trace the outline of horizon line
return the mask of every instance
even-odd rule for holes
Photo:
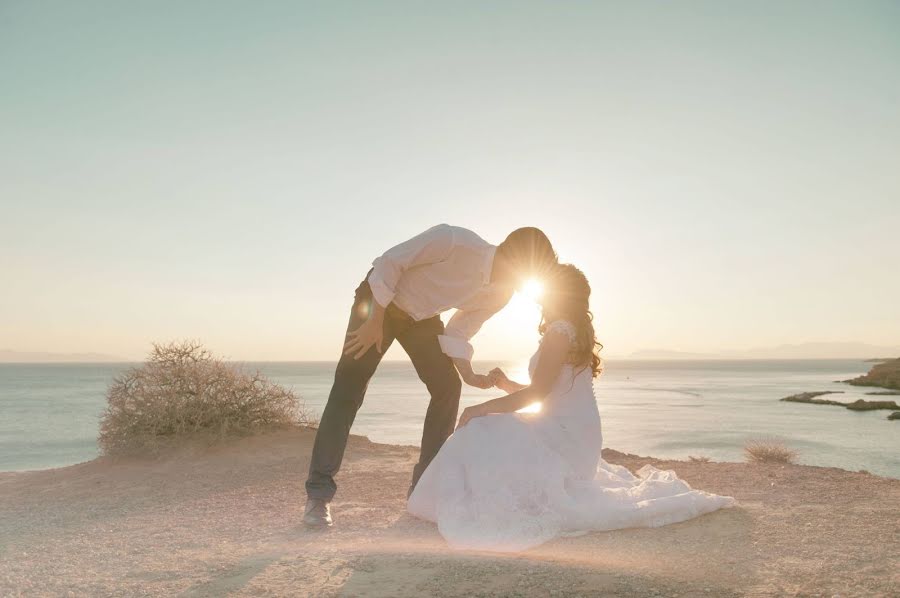
[[[627,355],[615,355],[601,358],[605,361],[677,362],[688,361],[839,361],[875,361],[890,360],[900,358],[883,356],[871,357],[847,356],[815,357],[747,357],[714,355],[704,356],[660,357],[638,357]],[[113,365],[144,364],[146,360],[73,361],[6,361],[0,360],[0,365]],[[221,359],[226,363],[251,363],[284,364],[307,363],[336,364],[339,360],[304,359]],[[521,361],[514,359],[505,359],[483,358],[471,360],[473,363],[484,362],[500,362]],[[380,363],[410,363],[409,359],[383,359]]]

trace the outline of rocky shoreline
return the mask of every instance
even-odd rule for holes
[[[891,390],[900,390],[900,358],[894,358],[876,363],[867,374],[845,381],[849,384],[856,386],[868,386],[879,387]]]
[[[859,399],[851,403],[842,402],[828,399],[819,399],[820,396],[832,394],[843,394],[843,391],[814,391],[801,393],[782,398],[780,401],[822,405],[840,406],[852,411],[892,410],[892,413],[887,416],[887,420],[900,420],[900,405],[894,400],[869,400]],[[871,360],[879,362],[866,374],[856,378],[839,382],[859,386],[872,386],[884,388],[888,390],[870,392],[865,394],[872,396],[891,396],[900,395],[900,358],[895,359]]]
[[[781,401],[814,404],[839,406],[856,411],[885,410],[900,410],[900,406],[894,401],[870,401],[859,399],[851,403],[847,403],[824,399],[815,398],[827,394],[841,394],[841,391],[824,391],[822,392],[808,392],[790,396],[781,399]]]

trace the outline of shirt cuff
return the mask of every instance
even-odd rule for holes
[[[464,339],[459,337],[444,335],[439,335],[438,340],[442,351],[451,358],[464,359],[470,362],[474,354],[474,350],[471,344]]]
[[[374,298],[378,304],[385,308],[392,302],[395,295],[395,293],[390,290],[384,282],[375,276],[374,272],[368,276],[368,282]]]

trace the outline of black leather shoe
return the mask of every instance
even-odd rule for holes
[[[305,513],[303,517],[303,522],[306,526],[321,528],[333,526],[333,520],[330,511],[330,507],[329,503],[323,500],[309,498],[307,502]]]

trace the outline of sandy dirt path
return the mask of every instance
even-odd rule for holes
[[[338,526],[328,532],[312,532],[299,525],[305,498],[303,483],[313,435],[305,429],[243,439],[217,449],[180,452],[158,461],[95,461],[55,470],[0,474],[0,596],[613,596],[900,596],[900,481],[827,468],[663,461],[606,451],[605,458],[633,469],[647,463],[675,471],[695,487],[737,497],[741,506],[661,529],[624,530],[560,539],[519,555],[450,552],[433,525],[405,515],[405,493],[417,449],[375,444],[356,436],[351,440],[334,509]]]

